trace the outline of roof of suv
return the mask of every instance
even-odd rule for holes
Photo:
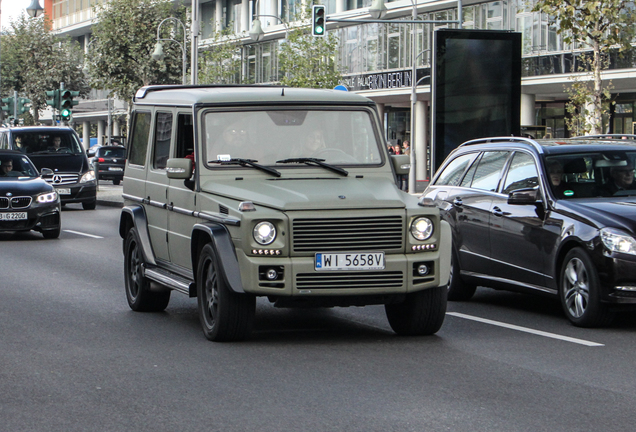
[[[473,140],[463,143],[460,147],[464,148],[469,146],[484,145],[500,147],[521,146],[533,147],[538,153],[547,154],[558,154],[588,151],[625,150],[627,146],[631,149],[636,150],[636,141],[625,139],[602,139],[595,137],[588,138],[584,137],[570,138],[546,139],[535,139],[516,137],[493,137]]]
[[[14,132],[66,132],[75,131],[71,127],[67,126],[20,126],[18,127],[8,127],[2,129],[8,129]]]
[[[362,96],[344,91],[338,90],[294,88],[277,86],[253,85],[219,86],[196,86],[171,85],[167,86],[149,86],[143,87],[137,91],[134,100],[136,104],[180,104],[184,105],[203,104],[213,104],[226,105],[267,103],[272,104],[280,103],[289,104],[338,104],[375,105],[372,101]]]

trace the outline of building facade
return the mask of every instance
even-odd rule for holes
[[[523,50],[521,125],[548,127],[554,137],[570,136],[565,124],[567,95],[563,86],[571,83],[574,60],[584,48],[566,44],[557,31],[557,22],[546,14],[532,11],[531,0],[480,1],[476,0],[396,0],[387,2],[386,23],[354,23],[334,22],[329,19],[368,19],[372,0],[325,0],[328,32],[335,32],[339,39],[338,60],[347,88],[375,100],[383,116],[386,138],[393,143],[409,140],[416,145],[418,181],[429,177],[427,154],[430,132],[430,73],[433,32],[439,28],[458,27],[446,22],[458,19],[461,2],[462,28],[471,29],[509,30],[522,33]],[[199,0],[201,27],[199,50],[204,50],[215,42],[214,33],[229,28],[241,41],[240,83],[273,83],[280,79],[277,56],[286,34],[287,23],[307,6],[304,0]],[[636,60],[629,56],[622,58],[616,56],[611,59],[610,69],[603,74],[604,81],[612,83],[615,103],[606,122],[606,131],[610,133],[634,133],[633,114],[636,98]],[[85,45],[90,38],[94,4],[105,0],[45,0],[45,10],[52,18],[55,30],[73,37]],[[78,121],[101,124],[100,131],[107,130],[104,92],[94,92],[93,107],[73,114]],[[266,35],[257,42],[253,42],[248,35],[255,17],[259,17]],[[416,102],[411,110],[412,68],[415,60],[417,72]],[[435,21],[440,23],[418,24],[400,23],[413,19],[414,13],[418,20]],[[126,104],[120,104],[116,110],[111,109],[111,118],[118,119]],[[414,116],[415,136],[410,135],[411,114]]]

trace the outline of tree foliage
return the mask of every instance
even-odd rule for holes
[[[139,88],[146,85],[178,83],[182,83],[182,51],[179,44],[183,44],[184,36],[182,27],[174,21],[167,21],[162,25],[160,37],[180,42],[162,41],[165,58],[159,62],[151,57],[157,41],[157,29],[163,20],[170,17],[175,17],[188,26],[184,7],[176,8],[171,0],[114,0],[96,5],[96,23],[93,27],[93,38],[88,50],[87,65],[93,87],[110,91],[112,95],[125,101],[130,101]],[[184,47],[187,56],[190,45]]]
[[[19,95],[26,97],[32,101],[33,121],[37,124],[40,112],[46,108],[46,91],[58,89],[63,81],[66,89],[80,91],[80,97],[87,95],[90,90],[86,78],[81,69],[81,49],[77,43],[72,42],[67,38],[60,38],[51,31],[51,21],[45,16],[38,18],[27,18],[24,14],[16,20],[11,22],[10,26],[2,36],[2,63],[0,64],[2,80],[2,86],[1,90],[3,97],[12,96],[14,91],[18,91]]]
[[[241,60],[241,45],[237,35],[233,34],[231,25],[222,30],[215,32],[210,47],[203,51],[199,54],[200,60],[199,81],[203,84],[235,84],[240,82]]]
[[[631,48],[636,20],[633,1],[619,0],[537,0],[533,11],[541,11],[555,18],[559,25],[558,32],[563,35],[564,42],[575,45],[579,49],[586,51],[578,57],[578,72],[584,72],[584,76],[575,76],[575,81],[568,91],[570,99],[567,109],[573,116],[568,125],[579,132],[597,134],[602,133],[602,116],[610,94],[611,84],[603,86],[602,79],[602,71],[608,67],[608,56],[611,49],[616,49],[621,52]]]
[[[339,84],[342,79],[342,75],[336,60],[338,37],[332,32],[327,32],[324,37],[315,37],[311,35],[311,11],[310,7],[305,9],[297,19],[297,25],[289,29],[286,39],[279,47],[279,69],[282,75],[281,83],[293,87],[326,88],[332,88]]]

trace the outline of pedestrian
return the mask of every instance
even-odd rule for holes
[[[408,155],[410,155],[410,144],[408,140],[405,140],[402,145],[403,149],[402,150],[403,154]]]

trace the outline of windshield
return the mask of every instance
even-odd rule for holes
[[[24,156],[18,154],[12,155],[2,154],[4,155],[0,155],[0,181],[2,181],[11,178],[15,179],[17,177],[29,177],[31,178],[40,176],[39,174],[31,162]]]
[[[212,161],[234,159],[252,159],[263,165],[285,166],[285,162],[277,164],[276,162],[292,158],[313,158],[322,159],[329,164],[351,165],[378,164],[382,161],[380,150],[374,131],[370,112],[365,110],[263,110],[226,112],[209,111],[204,114],[204,148],[206,161]],[[296,163],[288,162],[294,166],[309,166]],[[220,166],[210,164],[210,169]]]
[[[600,151],[575,154],[558,155],[546,157],[546,169],[551,187],[554,195],[557,199],[564,199],[636,195],[636,184],[634,176],[634,162],[636,158],[636,151]]]
[[[13,138],[16,149],[29,155],[38,154],[81,154],[82,150],[80,144],[73,133],[65,133],[57,131],[53,132],[48,132],[42,131],[40,132],[14,132]]]

